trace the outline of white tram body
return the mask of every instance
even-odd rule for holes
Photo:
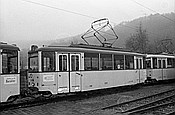
[[[20,94],[20,67],[19,69],[20,61],[19,56],[20,56],[19,52],[19,48],[13,45],[9,45],[1,42],[0,45],[0,102],[5,102],[7,101],[9,97]]]
[[[162,54],[160,55],[152,54],[148,54],[146,59],[147,65],[147,77],[150,77],[151,79],[155,79],[159,81],[162,80],[168,80],[175,79],[175,56],[173,55]]]
[[[146,80],[146,72],[144,60],[146,59],[146,55],[127,51],[122,51],[121,49],[109,48],[90,46],[92,47],[85,47],[81,46],[66,47],[56,46],[51,46],[39,48],[32,48],[32,50],[28,52],[29,72],[28,78],[29,82],[29,87],[37,87],[41,91],[48,91],[54,94],[65,93],[85,91],[95,90],[99,89],[116,87],[118,86],[131,85],[141,83]]]

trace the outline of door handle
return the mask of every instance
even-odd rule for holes
[[[76,73],[78,75],[82,75],[80,73]]]
[[[83,76],[81,73],[75,73],[78,75]]]

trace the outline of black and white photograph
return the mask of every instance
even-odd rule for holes
[[[0,115],[175,115],[175,0],[0,0]]]

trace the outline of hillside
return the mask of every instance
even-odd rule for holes
[[[115,31],[119,37],[119,38],[114,45],[116,47],[125,47],[125,41],[129,38],[131,34],[135,33],[140,23],[142,23],[142,28],[147,30],[148,38],[150,43],[154,43],[155,41],[159,41],[165,39],[172,39],[173,44],[175,44],[175,23],[163,17],[164,16],[165,16],[170,19],[175,20],[175,14],[173,13],[169,13],[167,14],[162,14],[162,16],[159,15],[161,14],[156,14],[143,17],[138,18],[131,21],[125,21],[115,26],[114,29]],[[72,42],[76,44],[79,43],[86,43],[81,39],[81,35],[76,35],[78,36],[75,36],[67,38],[55,40],[53,43],[50,44],[55,45],[67,45],[71,43]]]
[[[147,30],[148,38],[150,43],[154,43],[154,41],[165,39],[172,39],[172,42],[175,43],[175,32],[174,34],[175,28],[175,23],[163,17],[158,14],[154,14],[156,15],[152,15],[144,17],[139,18],[129,22],[123,22],[115,27],[115,31],[116,30],[118,34],[120,39],[117,41],[116,45],[118,45],[122,44],[123,47],[127,38],[132,34],[136,32],[137,31],[128,27],[137,28],[141,22],[142,24],[142,28]],[[165,16],[173,20],[175,20],[175,14],[173,13],[169,14],[163,14],[163,16]]]

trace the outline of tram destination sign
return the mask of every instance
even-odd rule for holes
[[[4,77],[4,84],[16,84],[17,82],[17,77],[13,76],[11,77]]]

